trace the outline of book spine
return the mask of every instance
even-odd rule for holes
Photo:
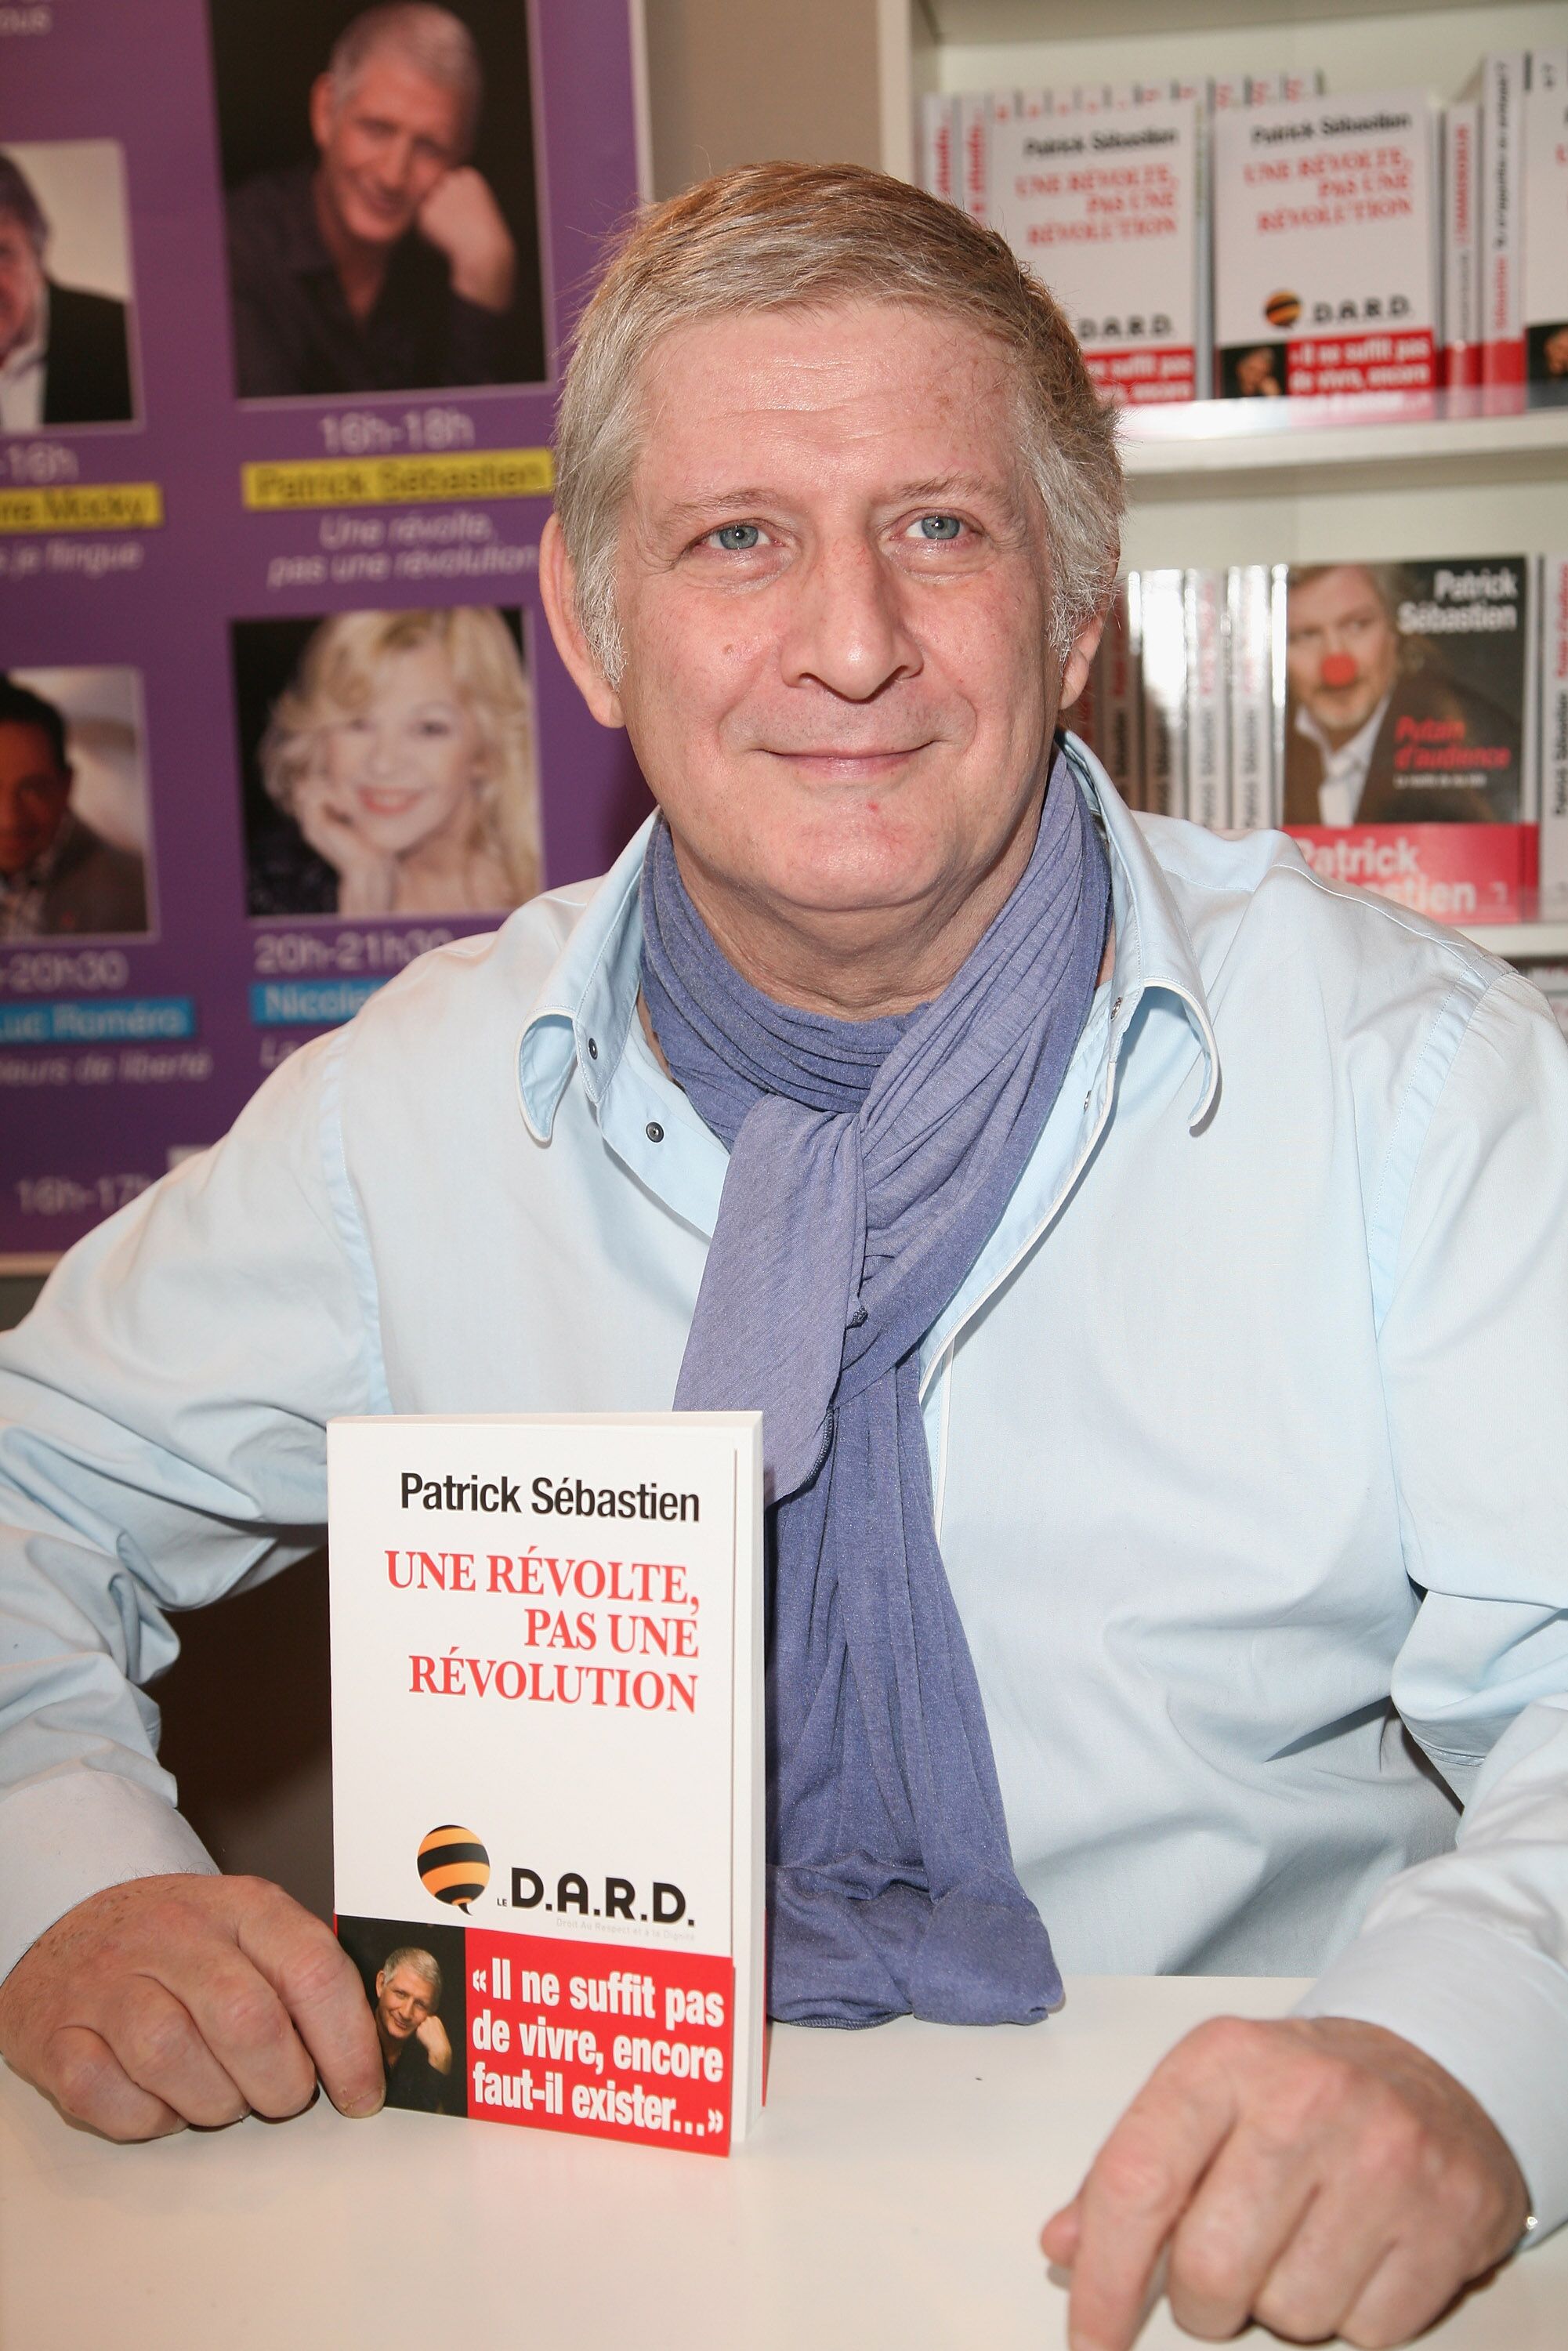
[[[1287,670],[1289,565],[1276,564],[1270,569],[1270,712],[1269,746],[1270,768],[1270,803],[1268,822],[1274,827],[1283,824],[1285,799],[1285,733],[1288,687]]]
[[[1455,102],[1443,112],[1441,193],[1444,383],[1449,388],[1471,388],[1480,382],[1481,342],[1479,330],[1480,263],[1478,210],[1480,114],[1475,103]]]
[[[1188,756],[1187,815],[1191,820],[1212,831],[1225,830],[1230,824],[1226,683],[1224,575],[1210,569],[1187,570],[1184,589],[1187,683],[1186,727]]]
[[[1568,555],[1545,556],[1541,563],[1540,701],[1538,743],[1541,786],[1540,816],[1540,912],[1544,919],[1568,918]]]
[[[1523,220],[1525,226],[1523,263],[1523,328],[1527,379],[1551,387],[1550,398],[1561,399],[1568,383],[1568,50],[1533,52],[1524,114]]]
[[[952,100],[942,94],[927,94],[922,99],[920,147],[921,183],[928,193],[950,202],[955,200],[956,187],[955,110]]]
[[[1103,644],[1104,670],[1102,706],[1104,714],[1105,747],[1102,762],[1128,807],[1142,807],[1142,737],[1139,648],[1140,635],[1139,580],[1135,574],[1118,582],[1108,617]]]
[[[988,223],[990,213],[989,134],[989,101],[984,93],[968,93],[956,100],[958,141],[958,202],[970,216],[983,224]]]
[[[1522,181],[1522,111],[1529,63],[1524,52],[1511,51],[1490,54],[1483,63],[1483,191],[1480,210],[1482,287],[1482,382],[1486,387],[1519,385],[1524,381],[1521,208]]]
[[[1270,568],[1252,564],[1232,568],[1227,582],[1231,825],[1244,831],[1266,828],[1274,821],[1272,738],[1272,617]]]
[[[1186,813],[1188,764],[1187,747],[1187,667],[1183,572],[1162,569],[1141,573],[1143,748],[1144,804],[1150,813],[1180,818]]]

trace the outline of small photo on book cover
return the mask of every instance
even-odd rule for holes
[[[1528,819],[1525,759],[1531,674],[1531,562],[1514,555],[1385,564],[1358,562],[1292,567],[1288,573],[1283,729],[1285,823],[1293,827],[1518,823]]]

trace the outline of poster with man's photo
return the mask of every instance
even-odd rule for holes
[[[0,1269],[41,1270],[80,1235],[223,1135],[253,1090],[424,953],[500,923],[540,889],[603,872],[649,806],[623,735],[595,725],[554,651],[538,599],[538,543],[550,507],[555,389],[570,325],[642,189],[636,0],[77,0],[0,26]]]

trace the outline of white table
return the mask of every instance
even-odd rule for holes
[[[1206,2015],[1282,2012],[1301,1990],[1292,1980],[1076,1979],[1063,2011],[1042,2029],[946,2029],[904,2022],[858,2034],[776,2029],[768,2110],[758,2135],[729,2162],[398,2113],[351,2125],[322,2103],[298,2120],[118,2149],[66,2126],[37,2096],[0,2067],[0,2345],[16,2351],[426,2351],[453,2342],[545,2351],[1049,2351],[1064,2342],[1065,2294],[1049,2280],[1033,2240],[1041,2219],[1069,2194],[1116,2114],[1166,2048]],[[1568,2230],[1469,2298],[1427,2342],[1445,2351],[1562,2351],[1568,2341]],[[1160,2306],[1144,2332],[1144,2349],[1190,2344]]]

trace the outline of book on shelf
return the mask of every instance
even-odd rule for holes
[[[1524,228],[1522,320],[1526,380],[1538,392],[1568,401],[1568,49],[1533,52],[1531,61],[1530,87],[1524,101],[1523,221]]]
[[[1139,574],[1140,674],[1142,713],[1141,807],[1151,814],[1179,817],[1186,813],[1188,781],[1187,650],[1184,573],[1178,569],[1160,568]]]
[[[335,1903],[339,1938],[358,1966],[382,2043],[389,2105],[723,2155],[747,2135],[760,2107],[763,2035],[763,1829],[760,1416],[752,1413],[383,1417],[335,1420],[329,1428]]]
[[[1227,580],[1224,572],[1202,567],[1186,570],[1184,587],[1187,695],[1186,731],[1188,747],[1186,803],[1181,813],[1209,830],[1226,830],[1231,825],[1228,697],[1227,690]]]
[[[1231,568],[1227,581],[1228,626],[1227,631],[1230,823],[1247,831],[1278,824],[1281,815],[1275,711],[1282,708],[1285,566],[1249,565]]]
[[[1437,384],[1439,336],[1434,114],[1424,92],[1397,90],[1243,109],[1217,116],[1214,126],[1214,296],[1217,389],[1222,398],[1312,397],[1339,392],[1427,392]]]
[[[949,202],[955,201],[957,193],[956,134],[954,108],[949,100],[938,95],[927,95],[923,99],[920,116],[920,182],[926,191]]]
[[[1142,806],[1142,706],[1140,668],[1140,604],[1136,576],[1118,580],[1107,613],[1096,661],[1097,755],[1124,799],[1134,808]]]
[[[989,121],[989,218],[1027,266],[1048,286],[1072,325],[1094,383],[1108,397],[1136,403],[1190,400],[1207,395],[1208,376],[1205,319],[1206,173],[1198,110],[1192,103],[1167,100],[1127,111],[1079,110],[1068,115],[1034,118],[1015,107],[996,111]]]
[[[1480,190],[1480,112],[1476,103],[1457,101],[1443,110],[1441,167],[1443,359],[1442,381],[1448,389],[1473,389],[1482,381],[1481,258],[1479,211]]]
[[[1481,380],[1484,386],[1515,386],[1524,382],[1522,204],[1523,184],[1523,119],[1530,63],[1528,52],[1514,50],[1487,54],[1461,96],[1477,103],[1480,113],[1482,176],[1479,213],[1480,251]]]
[[[1540,781],[1540,910],[1543,919],[1568,919],[1568,555],[1547,555],[1542,559],[1540,579],[1541,642],[1540,646],[1541,697],[1539,732]]]
[[[1316,870],[1335,880],[1362,883],[1438,919],[1481,922],[1521,919],[1537,885],[1534,769],[1536,672],[1533,561],[1524,556],[1486,556],[1442,560],[1292,566],[1287,576],[1281,736],[1285,822]]]

